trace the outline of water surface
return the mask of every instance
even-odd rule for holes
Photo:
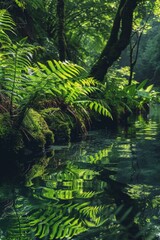
[[[25,168],[20,177],[6,177],[1,179],[0,190],[0,211],[1,215],[0,220],[0,239],[14,240],[55,239],[72,239],[77,240],[82,239],[91,240],[112,239],[119,240],[146,239],[144,240],[159,239],[160,233],[160,173],[160,118],[156,109],[152,109],[151,113],[145,121],[141,116],[134,121],[130,121],[129,126],[121,128],[117,132],[106,129],[90,132],[85,140],[78,142],[61,146],[51,146],[46,155],[35,159],[35,164],[31,167]],[[22,166],[23,159],[20,160]]]

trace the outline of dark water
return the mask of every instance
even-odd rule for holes
[[[58,239],[69,239],[78,240],[82,239],[91,240],[101,240],[105,239],[110,240],[122,240],[143,239],[147,240],[160,239],[160,116],[157,108],[152,110],[146,121],[140,116],[136,121],[132,121],[127,128],[121,128],[116,132],[112,132],[106,129],[90,132],[87,138],[80,142],[62,146],[52,146],[47,155],[35,160],[35,164],[27,169],[23,167],[23,159],[20,160],[22,167],[18,170],[21,175],[17,180],[16,173],[10,168],[9,176],[5,177],[4,172],[1,176],[0,189],[0,240],[7,239],[11,240]]]

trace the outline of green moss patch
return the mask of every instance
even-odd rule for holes
[[[44,147],[54,143],[54,135],[52,131],[49,128],[46,122],[42,116],[39,113],[32,109],[29,109],[24,119],[23,123],[25,132],[26,140],[28,140],[29,143],[32,144],[31,148],[35,147],[44,148]]]

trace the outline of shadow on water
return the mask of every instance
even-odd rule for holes
[[[153,116],[146,121],[140,118],[135,121],[127,128],[119,129],[118,134],[113,134],[106,129],[97,131],[90,132],[87,139],[83,141],[64,146],[51,146],[47,155],[36,158],[27,156],[20,159],[4,154],[2,166],[0,170],[0,240],[32,240],[39,239],[50,240],[54,239],[93,240],[135,240],[154,240],[159,239],[160,227],[159,216],[160,194],[160,181],[159,177],[160,163],[159,161],[160,157],[159,145],[160,137],[160,129],[159,122]],[[26,161],[26,165],[22,164]]]

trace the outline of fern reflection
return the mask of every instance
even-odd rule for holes
[[[83,239],[116,239],[114,240],[122,239],[126,240],[131,239],[142,239],[141,233],[142,229],[149,238],[150,234],[150,230],[153,229],[153,223],[157,223],[157,215],[159,203],[159,187],[154,187],[148,184],[139,184],[138,182],[144,172],[141,172],[142,167],[147,175],[147,164],[149,164],[145,158],[146,166],[137,165],[142,158],[141,151],[138,150],[143,143],[142,139],[138,140],[140,136],[144,137],[149,135],[156,139],[157,127],[154,122],[146,125],[137,121],[135,123],[137,138],[135,138],[135,132],[131,128],[126,137],[126,133],[114,139],[106,139],[106,136],[100,140],[95,136],[96,140],[92,143],[89,141],[86,145],[86,141],[68,146],[55,146],[52,156],[42,158],[32,166],[26,175],[26,189],[16,189],[14,201],[4,210],[0,220],[2,232],[1,231],[2,238],[15,240],[20,239],[26,240],[38,238],[39,239],[74,239],[78,240]],[[129,186],[125,182],[125,177],[131,180]],[[157,230],[155,226],[153,235],[156,235]],[[144,143],[148,146],[151,140]],[[136,172],[139,173],[139,180],[136,176]]]
[[[15,203],[19,218],[13,213],[12,208],[5,211],[5,216],[1,219],[3,223],[7,222],[7,228],[9,231],[5,232],[7,239],[34,239],[33,235],[41,239],[66,239],[70,239],[83,233],[88,231],[90,229],[94,229],[104,225],[113,211],[114,205],[109,197],[105,204],[103,203],[102,199],[103,192],[107,184],[96,180],[100,170],[96,170],[96,162],[100,161],[104,158],[107,157],[110,150],[110,145],[109,147],[92,155],[87,155],[87,165],[82,165],[82,167],[78,164],[67,161],[66,165],[57,169],[51,173],[47,171],[47,168],[54,159],[54,155],[50,158],[42,158],[39,163],[35,164],[27,174],[26,177],[26,186],[28,189],[28,194],[24,197],[17,196]],[[92,169],[89,161],[94,162],[94,166]],[[21,235],[20,233],[18,229],[21,229]],[[20,227],[19,223],[18,219],[20,219]],[[10,220],[8,223],[8,217]]]

